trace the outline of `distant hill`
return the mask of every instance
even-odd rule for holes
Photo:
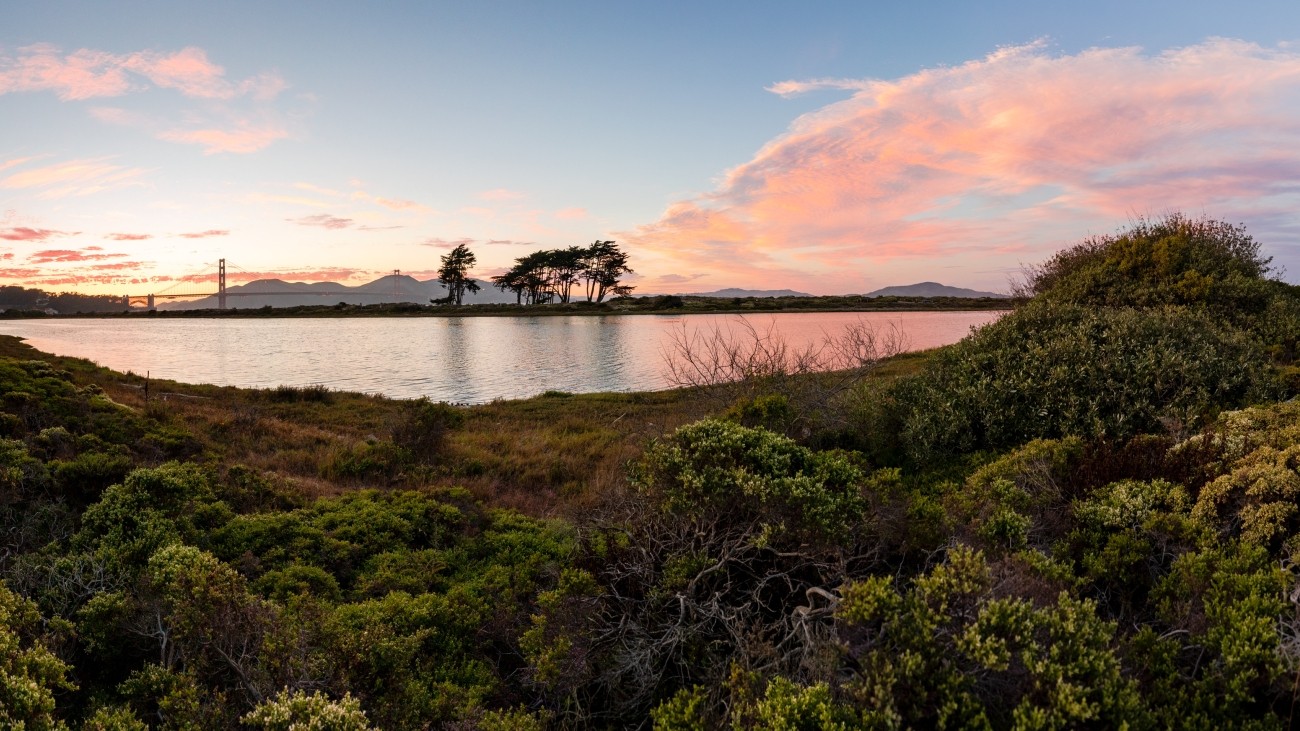
[[[914,297],[1003,298],[1009,298],[1007,294],[979,291],[963,288],[949,286],[933,282],[923,282],[910,285],[885,287],[868,293],[862,296],[869,297],[897,296]]]
[[[709,292],[675,293],[679,296],[693,296],[726,298],[745,297],[785,297],[789,296],[800,297],[809,297],[814,295],[787,289],[781,290],[754,290],[734,288],[726,288]]]
[[[421,281],[407,275],[388,275],[362,285],[350,286],[334,282],[287,282],[276,279],[259,280],[227,288],[227,308],[254,309],[266,306],[283,307],[310,305],[330,305],[342,302],[349,304],[412,303],[429,304],[431,300],[446,297],[446,289],[436,280]],[[489,282],[476,280],[481,289],[477,294],[465,293],[464,304],[497,303],[514,303],[515,295],[493,288]],[[218,307],[218,298],[214,295],[197,300],[182,302],[158,302],[158,309],[173,310],[206,309]]]

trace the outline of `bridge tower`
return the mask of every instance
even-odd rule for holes
[[[225,310],[227,306],[226,281],[226,259],[220,258],[218,268],[218,301],[219,309]]]

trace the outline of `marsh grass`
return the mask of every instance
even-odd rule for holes
[[[575,516],[595,503],[599,496],[626,485],[627,466],[653,439],[729,406],[718,386],[652,392],[580,394],[548,392],[532,398],[458,407],[329,390],[317,386],[244,389],[152,379],[146,404],[142,376],[102,368],[87,360],[43,354],[12,337],[0,336],[0,357],[43,360],[69,372],[78,385],[98,384],[106,397],[153,423],[158,462],[182,452],[220,468],[243,466],[307,497],[332,496],[362,488],[464,487],[485,504],[516,509],[533,516]],[[889,379],[918,370],[929,354],[909,353],[879,362],[872,378]],[[441,430],[439,435],[424,434],[430,424]]]

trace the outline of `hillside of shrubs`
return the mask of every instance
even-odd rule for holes
[[[649,395],[617,402],[620,416],[568,395],[483,407],[344,400],[368,438],[316,460],[329,429],[349,429],[318,393],[283,393],[274,429],[249,410],[268,395],[230,393],[201,407],[141,401],[124,376],[38,354],[0,359],[0,727],[30,729],[838,729],[1291,728],[1300,694],[1300,410],[1300,289],[1283,283],[1242,226],[1172,214],[1076,244],[1027,272],[1014,311],[950,347],[877,365],[831,397],[777,368],[706,415],[670,429]],[[593,465],[617,458],[626,468],[583,493],[569,472],[530,471],[526,489],[569,498],[570,511],[537,510],[517,493],[484,491],[485,470],[504,483],[525,474],[470,455],[470,432],[487,418],[508,440],[510,420],[541,411]],[[282,448],[292,425],[303,435],[291,458],[258,453]],[[607,430],[623,430],[638,446],[630,455]]]

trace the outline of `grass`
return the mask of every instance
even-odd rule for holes
[[[627,466],[655,438],[719,409],[719,401],[696,389],[635,393],[572,394],[552,391],[532,398],[461,407],[463,423],[449,430],[438,456],[428,460],[403,460],[391,439],[410,402],[319,387],[247,389],[151,380],[146,403],[145,378],[100,367],[90,361],[41,353],[11,336],[0,336],[0,357],[43,360],[70,372],[78,385],[97,384],[114,401],[195,440],[198,459],[224,470],[240,464],[304,496],[332,495],[365,487],[462,486],[486,504],[514,508],[533,516],[570,516],[590,506],[598,496],[625,485]],[[893,378],[917,370],[930,354],[909,352],[880,364],[872,378]]]

